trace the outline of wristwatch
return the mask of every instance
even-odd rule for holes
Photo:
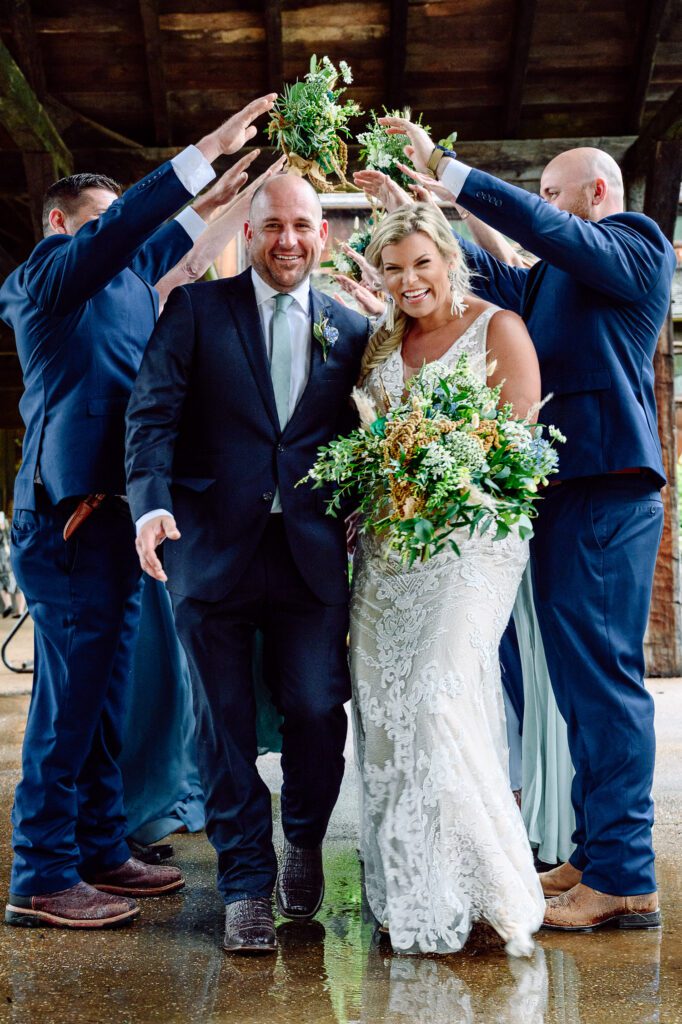
[[[427,163],[427,172],[433,179],[437,178],[437,169],[441,161],[444,157],[455,158],[456,156],[455,152],[442,145],[435,145]]]

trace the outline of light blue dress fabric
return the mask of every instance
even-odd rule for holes
[[[530,570],[527,566],[519,588],[513,614],[517,633],[523,676],[525,706],[522,735],[522,813],[530,841],[540,861],[550,864],[567,861],[574,848],[571,837],[576,824],[571,801],[571,788],[574,771],[568,748],[566,724],[559,712],[552,689],[539,627],[535,612]]]
[[[144,575],[140,625],[135,655],[123,750],[120,762],[123,778],[129,837],[144,845],[155,842],[184,825],[190,832],[201,830],[205,822],[203,796],[197,770],[191,688],[185,656],[177,639],[169,595],[162,584]]]

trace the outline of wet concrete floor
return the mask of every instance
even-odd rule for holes
[[[278,924],[279,950],[276,957],[250,959],[227,956],[220,949],[224,914],[214,887],[214,856],[204,836],[174,836],[175,860],[187,874],[187,889],[179,895],[143,901],[143,916],[129,929],[91,934],[49,930],[27,931],[0,926],[0,1020],[18,1024],[129,1024],[197,1022],[209,1024],[371,1024],[575,1024],[678,1024],[682,1019],[682,700],[682,681],[653,682],[658,711],[659,767],[656,781],[658,870],[665,924],[662,932],[604,932],[591,935],[540,934],[534,959],[514,962],[501,951],[466,952],[443,958],[397,956],[386,943],[378,943],[361,901],[360,871],[356,853],[356,777],[350,766],[326,846],[327,894],[318,920],[312,925]],[[9,694],[0,697],[0,895],[4,903],[10,864],[9,811],[16,781],[27,696]],[[279,778],[278,757],[261,758],[263,775],[276,792]]]

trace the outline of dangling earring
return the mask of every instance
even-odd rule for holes
[[[451,294],[451,303],[450,310],[453,317],[457,314],[458,316],[462,316],[467,307],[463,301],[463,297],[458,290],[457,276],[453,267],[448,270],[448,276]]]
[[[395,324],[395,303],[392,295],[388,294],[386,300],[385,318],[384,327],[389,334],[393,332]]]

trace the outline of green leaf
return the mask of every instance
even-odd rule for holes
[[[426,519],[417,519],[414,523],[414,533],[418,540],[423,544],[427,544],[433,539],[434,533],[434,528],[432,522]]]

